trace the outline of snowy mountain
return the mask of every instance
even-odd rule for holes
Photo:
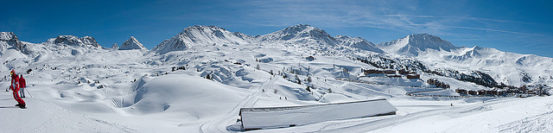
[[[553,68],[547,66],[553,65],[553,59],[551,58],[525,54],[520,54],[508,52],[504,52],[493,48],[484,48],[476,46],[469,48],[460,48],[449,51],[432,51],[421,53],[415,58],[423,62],[432,68],[445,68],[468,72],[469,71],[481,71],[491,75],[496,81],[517,86],[521,86],[525,84],[549,84],[553,83],[553,79],[551,77],[553,74]]]
[[[356,48],[360,50],[372,51],[378,53],[384,53],[384,51],[378,48],[375,44],[364,39],[359,37],[355,37],[343,36],[339,35],[335,37],[339,44],[347,47]]]
[[[131,50],[135,49],[144,50],[148,50],[133,36],[130,37],[130,38],[121,45],[121,47],[119,47],[119,50]]]
[[[415,34],[409,35],[403,38],[389,42],[386,42],[376,45],[380,48],[384,50],[388,53],[393,53],[403,55],[413,56],[417,56],[420,52],[426,51],[429,49],[441,51],[439,50],[450,51],[456,48],[454,45],[447,41],[443,40],[439,37],[424,33],[422,34]]]
[[[295,25],[269,34],[260,36],[259,40],[266,43],[284,42],[291,43],[309,43],[323,45],[328,45],[330,46],[338,44],[336,40],[323,30],[320,29],[312,26],[303,24],[298,24],[300,25]]]
[[[553,86],[553,58],[505,52],[493,48],[471,47],[457,47],[447,41],[428,34],[413,34],[397,40],[376,45],[360,37],[331,36],[323,30],[307,25],[295,25],[275,32],[255,37],[213,26],[192,26],[159,44],[147,54],[140,50],[118,50],[116,43],[111,49],[102,49],[92,37],[59,36],[40,43],[31,43],[18,40],[14,33],[0,32],[0,73],[7,77],[9,69],[13,68],[27,79],[27,92],[33,96],[25,99],[29,108],[25,110],[11,109],[14,102],[8,93],[0,93],[0,114],[7,114],[0,121],[1,132],[233,132],[241,132],[239,112],[241,108],[306,106],[320,104],[349,102],[385,98],[397,109],[397,115],[329,121],[286,128],[254,130],[249,132],[411,132],[480,132],[526,132],[552,130],[551,97],[532,97],[524,99],[516,98],[517,95],[497,96],[475,95],[462,95],[454,89],[493,91],[524,86]],[[120,47],[143,48],[136,38],[132,37]],[[0,78],[0,88],[7,88],[10,83],[8,78]],[[16,118],[27,124],[23,125],[7,122]]]
[[[353,50],[358,50],[369,51],[379,53],[383,53],[383,51],[378,48],[372,43],[361,38],[355,38],[344,36],[338,36],[338,39],[331,36],[323,30],[309,25],[299,24],[271,33],[264,35],[253,37],[237,32],[231,32],[219,27],[211,26],[192,26],[187,28],[182,32],[170,39],[164,41],[157,46],[152,50],[160,54],[167,53],[171,51],[180,51],[185,50],[189,47],[193,46],[216,45],[228,45],[232,44],[236,45],[245,44],[260,44],[274,46],[282,45],[286,47],[294,47],[309,50],[315,50],[319,52],[341,53]]]
[[[488,48],[477,47],[479,46],[475,46],[471,48],[460,48],[458,53],[460,54],[456,55],[449,55],[446,57],[445,58],[449,59],[447,60],[456,61],[464,61],[473,58],[477,58],[482,56],[483,55],[478,52],[486,49]]]
[[[119,49],[119,45],[116,43],[114,43],[111,48],[113,50],[118,50]]]
[[[0,32],[0,55],[2,50],[3,51],[11,47],[15,48],[13,49],[21,50],[24,44],[21,42],[13,32]]]
[[[55,38],[50,39],[49,38],[48,43],[59,45],[77,46],[82,47],[101,48],[101,47],[96,41],[93,37],[87,36],[86,36],[79,38],[75,36],[69,35],[62,35]]]
[[[252,37],[244,34],[235,32],[231,32],[219,27],[213,26],[192,26],[185,29],[182,32],[171,38],[162,42],[153,49],[151,50],[161,54],[167,53],[173,51],[180,51],[188,49],[189,47],[209,45],[235,45],[246,44],[251,43]]]
[[[319,51],[329,51],[333,49],[340,43],[338,41],[323,30],[309,25],[303,24],[299,24],[297,25],[291,26],[281,30],[271,33],[257,37],[257,40],[262,44],[272,45],[279,44],[300,48],[311,49]]]
[[[306,54],[317,55],[351,55],[356,53],[360,53],[367,54],[371,52],[378,53],[383,53],[383,51],[375,46],[372,42],[367,41],[361,38],[357,37],[339,36],[333,37],[329,34],[323,30],[309,25],[303,24],[300,24],[288,27],[281,30],[264,35],[258,36],[256,38],[257,43],[262,44],[268,46],[275,46],[282,45],[282,47],[287,47],[297,49],[303,49]]]

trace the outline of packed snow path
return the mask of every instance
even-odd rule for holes
[[[269,86],[273,84],[276,80],[276,78],[272,78],[270,79],[259,86],[253,86],[253,87],[248,90],[250,90],[250,94],[234,107],[231,112],[226,113],[227,117],[220,118],[212,120],[202,124],[200,127],[200,132],[205,133],[225,132],[234,131],[239,131],[241,130],[239,126],[240,125],[233,125],[235,124],[237,119],[239,118],[237,114],[239,113],[240,109],[240,108],[249,107],[253,107],[258,100],[259,95],[261,95],[261,91],[264,89],[269,90]]]
[[[118,133],[122,132],[127,133],[138,132],[135,130],[126,126],[90,117],[85,114],[69,111],[55,104],[50,101],[46,101],[39,99],[32,98],[28,96],[24,99],[27,105],[27,109],[21,109],[14,106],[16,103],[11,94],[11,91],[6,93],[2,90],[0,93],[0,132],[7,133],[14,133],[19,132],[23,133],[44,132],[54,131],[62,133],[81,132],[103,132]]]
[[[325,122],[310,125],[280,129],[253,131],[251,132],[318,132],[322,131],[327,132],[342,132],[346,131],[351,132],[551,132],[553,128],[552,122],[553,98],[549,97],[531,97],[533,98],[521,99],[508,98],[481,102],[484,99],[472,99],[476,101],[467,103],[464,101],[421,101],[399,100],[391,102],[399,109],[397,116],[387,116],[357,119]],[[454,105],[451,106],[450,102]]]

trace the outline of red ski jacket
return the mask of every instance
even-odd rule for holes
[[[13,91],[19,91],[20,87],[19,89],[19,78],[15,73],[12,77],[12,79],[10,89]]]
[[[24,78],[22,76],[19,80],[20,86],[18,87],[22,88],[26,88],[26,82]]]

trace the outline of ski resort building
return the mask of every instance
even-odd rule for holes
[[[327,121],[367,117],[387,115],[395,115],[397,110],[394,106],[393,106],[385,99],[377,99],[373,100],[369,100],[352,102],[340,103],[321,104],[302,106],[275,107],[257,108],[241,108],[239,114],[241,118],[241,125],[243,130],[249,130],[269,128],[276,128],[291,127],[315,123]]]
[[[410,74],[406,75],[407,79],[420,79],[420,75],[418,74]]]

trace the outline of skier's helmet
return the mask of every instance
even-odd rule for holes
[[[10,76],[13,76],[15,74],[15,70],[13,68],[10,73]]]

